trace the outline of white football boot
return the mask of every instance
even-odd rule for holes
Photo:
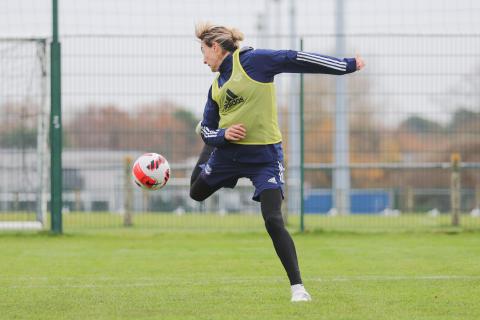
[[[292,297],[291,298],[291,302],[311,301],[311,297],[310,295],[305,289],[303,285],[304,284],[297,284],[291,286]]]

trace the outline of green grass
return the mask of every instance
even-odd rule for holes
[[[248,233],[168,232],[136,227],[125,229],[119,227],[84,231],[69,231],[63,236],[52,236],[45,233],[0,233],[0,319],[303,319],[480,319],[480,234],[476,232],[415,232],[387,233],[313,232],[294,235],[304,281],[313,298],[311,303],[293,304],[289,302],[289,284],[266,233],[262,231]]]
[[[345,216],[305,215],[305,226],[306,230],[369,232],[404,231],[412,232],[437,231],[441,232],[467,230],[480,231],[480,217],[473,217],[466,213],[462,214],[459,227],[451,227],[451,215],[445,214],[433,217],[425,213],[411,214],[404,214],[397,217],[378,215],[351,215]],[[170,213],[135,213],[133,219],[135,227],[172,232],[197,231],[260,232],[264,229],[262,220],[259,213],[247,214],[240,214],[236,213],[223,216],[216,214],[208,214],[204,213],[177,215]],[[63,214],[64,229],[68,232],[72,232],[105,229],[117,229],[123,227],[123,216],[119,214],[114,214],[107,212],[73,212]],[[34,221],[36,216],[32,213],[0,213],[0,221]],[[300,227],[300,220],[298,215],[291,215],[288,220],[289,230],[298,231]],[[45,226],[49,226],[48,220]]]

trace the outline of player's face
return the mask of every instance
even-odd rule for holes
[[[224,55],[223,49],[221,47],[218,43],[214,42],[211,47],[202,42],[201,45],[201,50],[203,54],[203,55],[204,64],[206,64],[210,67],[212,72],[217,72],[222,61],[223,61]]]

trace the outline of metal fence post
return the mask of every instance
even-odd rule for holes
[[[480,208],[480,185],[476,185],[475,192],[475,203],[474,208]]]
[[[62,234],[62,207],[63,203],[62,196],[63,187],[62,174],[62,131],[61,82],[61,45],[58,39],[58,5],[57,0],[52,0],[52,40],[50,45],[51,55],[51,104],[50,127],[51,168],[51,223],[51,229],[53,233]]]
[[[458,226],[460,222],[460,164],[461,158],[459,153],[455,153],[451,155],[451,203],[452,226]]]
[[[128,227],[133,225],[132,213],[133,195],[133,190],[131,180],[132,158],[127,156],[125,159],[124,168],[124,217],[123,222],[124,226]]]
[[[414,192],[412,187],[410,186],[408,186],[406,190],[406,210],[408,213],[412,213],[414,210]]]
[[[300,76],[300,120],[300,231],[304,233],[304,207],[305,203],[304,190],[304,170],[305,172],[304,163],[304,139],[305,141],[304,132],[305,132],[304,125],[304,76],[302,73]],[[300,40],[300,50],[303,51],[303,37]]]

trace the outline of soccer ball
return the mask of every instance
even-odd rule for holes
[[[139,157],[135,162],[132,169],[132,173],[134,180],[137,185],[143,189],[148,190],[156,190],[160,189],[165,186],[170,177],[170,167],[168,162],[162,155],[155,153],[146,153]]]

